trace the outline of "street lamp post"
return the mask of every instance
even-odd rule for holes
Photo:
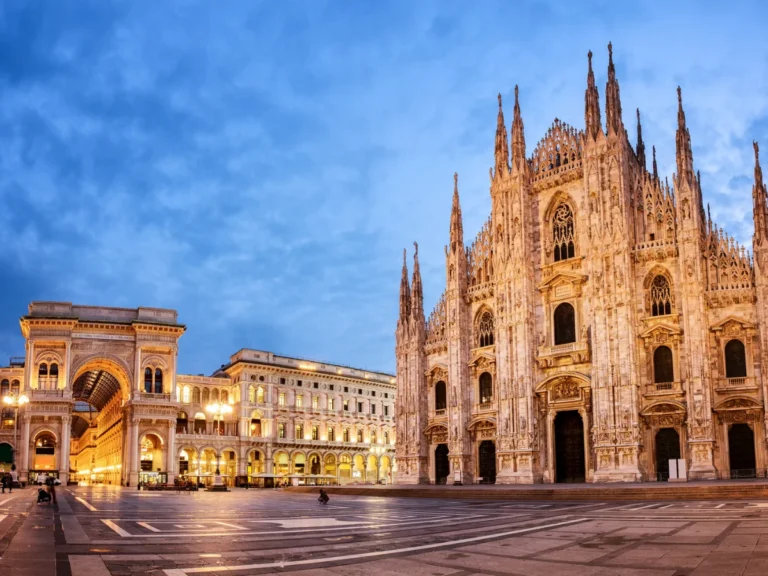
[[[30,401],[26,395],[15,393],[11,394],[7,395],[3,398],[4,403],[7,405],[13,406],[14,410],[14,448],[12,454],[12,470],[15,470],[15,460],[18,449],[18,416],[19,408]]]
[[[222,419],[223,421],[223,416],[232,412],[232,407],[228,404],[224,403],[214,402],[206,407],[207,411],[213,414],[214,420],[214,425],[218,435],[219,429],[217,425],[217,420]],[[222,484],[219,466],[219,452],[217,447],[215,476],[214,483],[214,487]]]

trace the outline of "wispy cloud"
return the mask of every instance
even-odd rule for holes
[[[674,167],[675,87],[680,83],[704,191],[717,221],[747,245],[750,239],[751,139],[768,146],[768,46],[763,40],[767,9],[758,1],[725,6],[712,2],[678,3],[661,10],[650,0],[623,7],[615,3],[487,2],[472,7],[460,2],[302,3],[288,5],[231,1],[224,11],[207,2],[141,3],[13,3],[0,9],[0,265],[4,273],[0,314],[0,356],[20,353],[24,346],[15,321],[32,299],[52,299],[125,306],[176,307],[189,328],[181,348],[180,369],[196,373],[212,371],[240,347],[255,347],[381,369],[394,368],[393,342],[401,248],[419,240],[428,308],[442,292],[453,171],[459,172],[468,241],[489,214],[487,168],[491,165],[497,91],[508,97],[519,83],[529,153],[555,117],[582,127],[587,50],[592,48],[602,96],[608,39],[613,40],[626,124],[633,127],[635,106],[642,109],[646,142],[657,146],[661,171],[670,176]]]

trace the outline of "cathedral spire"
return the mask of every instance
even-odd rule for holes
[[[516,84],[515,89],[515,94],[514,113],[512,127],[512,162],[514,170],[522,170],[526,160],[525,155],[526,154],[525,147],[524,127],[519,104],[519,94],[518,87]]]
[[[652,146],[652,154],[653,160],[652,158],[653,174],[654,179],[658,184],[659,180],[658,171],[657,167],[656,152],[655,146],[656,145]]]
[[[462,216],[459,198],[458,183],[458,174],[454,173],[454,188],[450,227],[450,236],[451,250],[454,254],[458,250],[464,251],[463,230]]]
[[[500,93],[498,95],[498,107],[497,124],[495,140],[495,178],[501,174],[505,174],[509,172],[509,152],[507,134],[502,107],[502,97]]]
[[[602,131],[599,102],[599,94],[595,82],[594,73],[592,67],[592,52],[588,51],[588,68],[587,89],[585,95],[585,122],[587,134],[593,139],[597,138],[598,131]]]
[[[759,160],[759,148],[758,143],[754,140],[753,145],[755,157],[753,196],[754,241],[754,245],[755,249],[764,242],[765,238],[768,237],[768,203],[767,199],[768,191],[763,181],[762,169]]]
[[[694,177],[693,168],[693,161],[691,147],[690,135],[686,125],[686,121],[682,103],[681,89],[678,85],[677,91],[678,97],[678,126],[676,134],[676,152],[677,174],[678,182],[686,182],[692,186]]]
[[[408,276],[408,272],[406,258],[406,251],[404,248],[403,253],[403,261],[400,290],[400,317],[399,319],[401,322],[405,321],[409,318],[411,309],[411,297]]]
[[[616,78],[615,68],[612,56],[612,45],[609,41],[608,48],[609,54],[608,77],[606,85],[606,115],[607,131],[608,135],[615,134],[622,134],[623,130],[622,114],[620,98],[620,91],[618,82]]]
[[[639,107],[637,108],[637,136],[636,155],[641,166],[645,169],[646,167],[645,146],[642,137],[642,130]]]
[[[411,306],[411,310],[410,311],[413,319],[420,319],[423,321],[424,316],[423,305],[423,296],[422,281],[420,271],[418,256],[418,244],[414,241],[414,265],[412,281]]]

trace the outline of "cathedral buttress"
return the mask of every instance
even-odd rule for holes
[[[763,395],[764,431],[768,439],[768,379],[766,375],[766,363],[768,363],[768,189],[764,183],[759,158],[759,148],[757,142],[753,142],[755,161],[753,194],[753,213],[754,227],[753,246],[758,326],[760,338],[760,360]]]
[[[590,200],[584,206],[589,210],[587,236],[581,240],[588,245],[584,271],[589,279],[585,287],[583,332],[591,344],[591,383],[593,400],[591,430],[595,443],[596,468],[594,474],[595,481],[636,480],[641,479],[640,460],[640,435],[638,381],[638,363],[635,344],[638,321],[637,313],[632,304],[638,298],[633,280],[635,273],[632,255],[637,227],[634,197],[644,172],[628,139],[621,116],[620,91],[609,43],[608,79],[606,85],[606,113],[607,135],[596,139],[586,138],[584,195]],[[590,62],[587,93],[587,110],[593,93],[594,79]],[[639,130],[639,145],[643,141]]]
[[[715,478],[713,458],[714,436],[712,410],[713,405],[709,371],[708,338],[709,329],[704,295],[706,290],[706,274],[704,256],[707,223],[704,213],[700,180],[694,173],[691,139],[686,123],[680,87],[678,87],[678,125],[676,133],[676,160],[677,172],[674,179],[676,197],[679,277],[680,308],[682,329],[684,335],[682,343],[681,366],[687,373],[682,377],[687,384],[686,394],[689,400],[688,441],[691,458],[690,477],[697,479]]]
[[[445,297],[446,301],[447,326],[446,333],[448,360],[448,400],[447,404],[449,457],[452,478],[461,478],[462,483],[472,483],[475,476],[471,443],[467,426],[472,404],[471,387],[469,381],[469,372],[471,325],[467,300],[468,269],[467,254],[463,238],[463,226],[458,187],[458,175],[454,173],[454,189],[450,225],[450,245],[445,247],[447,280]]]

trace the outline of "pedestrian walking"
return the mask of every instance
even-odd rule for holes
[[[49,496],[50,496],[53,504],[56,505],[57,501],[56,502],[56,497],[54,479],[52,476],[48,476],[46,482]]]
[[[11,469],[9,485],[9,493],[12,493],[13,485],[18,482],[18,474],[16,470],[14,465]]]

